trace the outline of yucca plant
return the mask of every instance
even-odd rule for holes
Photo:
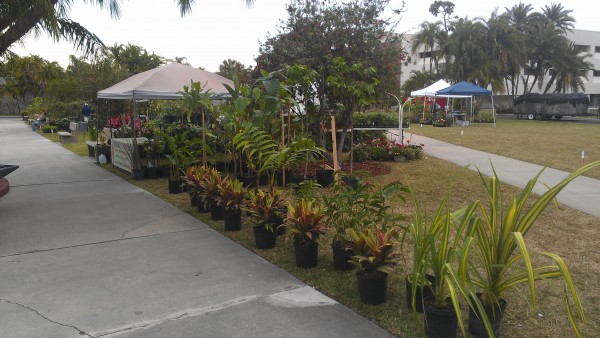
[[[535,289],[535,281],[560,277],[563,281],[564,294],[568,317],[576,336],[581,337],[580,324],[585,325],[585,319],[582,306],[574,284],[564,261],[558,255],[548,252],[538,252],[534,253],[555,261],[554,264],[539,267],[535,267],[530,257],[533,253],[528,250],[523,237],[529,232],[542,212],[566,185],[579,176],[600,165],[600,161],[580,167],[555,186],[550,188],[528,207],[528,202],[532,196],[532,191],[543,171],[530,180],[519,197],[515,196],[511,198],[507,208],[503,208],[500,183],[495,170],[494,176],[488,179],[480,171],[480,177],[488,196],[487,205],[481,202],[478,207],[480,221],[472,224],[466,232],[465,242],[460,253],[458,269],[450,271],[454,280],[474,311],[479,314],[485,314],[484,306],[491,306],[492,317],[496,317],[501,300],[508,290],[520,284],[527,283],[532,311],[535,311],[537,300]],[[478,315],[483,322],[487,333],[491,338],[495,334],[489,319],[484,315]],[[481,292],[480,298],[476,294],[477,290]]]

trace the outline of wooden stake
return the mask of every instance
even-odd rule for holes
[[[207,165],[207,155],[206,151],[205,130],[205,113],[203,108],[202,111],[202,137],[203,161],[203,165],[206,169]]]
[[[333,152],[334,170],[336,173],[336,177],[339,170],[338,159],[337,150],[337,146],[336,129],[335,116],[331,116],[331,126],[332,136]]]

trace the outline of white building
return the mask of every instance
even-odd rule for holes
[[[589,95],[590,99],[590,107],[600,107],[600,31],[595,31],[579,30],[575,29],[567,33],[567,38],[574,42],[575,46],[583,53],[591,55],[587,60],[592,63],[594,69],[587,72],[587,79],[583,78],[585,93]],[[424,46],[412,54],[411,42],[414,34],[405,34],[403,37],[402,45],[410,57],[406,59],[411,61],[403,65],[401,76],[401,83],[403,83],[412,76],[412,71],[429,71],[430,64],[431,52],[425,52]],[[494,99],[502,103],[512,102],[512,97],[506,96],[504,100],[501,95]],[[537,85],[534,91],[537,92]],[[440,63],[445,62],[440,59]]]

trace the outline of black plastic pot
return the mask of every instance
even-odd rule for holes
[[[133,169],[132,176],[134,180],[143,180],[145,177],[145,170],[143,169]]]
[[[170,170],[169,166],[161,166],[157,168],[157,173],[158,177],[164,178],[168,178],[170,175]]]
[[[317,266],[318,262],[318,246],[317,242],[310,240],[294,240],[294,245],[295,261],[297,266],[303,268],[312,268]]]
[[[214,203],[213,202],[210,206],[210,212],[212,221],[213,220],[223,220],[224,218],[224,208]]]
[[[237,231],[241,230],[241,217],[242,213],[240,209],[237,209],[233,210],[225,210],[224,213],[224,227],[225,231]]]
[[[350,263],[351,257],[347,251],[348,243],[341,241],[332,241],[332,247],[333,257],[334,269],[339,270],[350,270],[354,269],[354,264]]]
[[[342,180],[344,184],[356,190],[359,186],[359,181],[357,178],[343,177],[342,176]]]
[[[145,169],[145,175],[147,179],[154,179],[158,177],[158,173],[157,175],[158,168],[154,167],[148,168],[147,166]]]
[[[169,178],[168,181],[168,190],[170,194],[178,194],[182,192],[182,180],[180,179],[175,179]]]
[[[284,186],[283,172],[279,172],[276,177],[277,185],[281,187],[286,186],[289,184],[290,184],[292,178],[293,172],[290,170],[285,170],[285,184]]]
[[[190,194],[190,204],[191,206],[195,206],[197,207],[199,203],[199,196],[195,194]]]
[[[502,320],[507,304],[506,300],[500,299],[498,304],[494,304],[495,307],[493,311],[491,305],[484,305],[484,310],[493,330],[495,337],[499,337],[501,329]],[[468,331],[474,336],[480,338],[488,337],[484,322],[478,310],[469,308],[469,320]],[[477,293],[477,297],[481,297],[481,293]],[[473,303],[476,300],[472,300]]]
[[[415,307],[417,312],[422,313],[424,310],[423,303],[426,298],[433,296],[430,288],[423,286],[418,286],[416,290],[416,294],[415,296],[416,300]],[[405,280],[406,286],[406,304],[409,309],[412,309],[412,282],[409,281],[409,276],[406,276]],[[435,277],[426,273],[425,278],[433,285],[435,285]]]
[[[426,336],[430,338],[455,338],[457,335],[457,328],[458,322],[456,314],[450,299],[445,300],[447,306],[443,308],[439,308],[435,305],[432,297],[430,297],[425,302],[425,306],[424,327]]]
[[[254,174],[250,175],[244,175],[241,177],[241,181],[242,181],[244,187],[249,188],[254,188],[256,185],[257,176]]]
[[[277,236],[285,235],[286,231],[286,227],[281,225],[283,225],[284,224],[287,213],[287,207],[283,207],[282,210],[282,214],[280,215],[276,215],[273,220],[273,224],[276,230],[276,232],[275,230]]]
[[[316,170],[316,179],[318,184],[325,188],[330,186],[333,183],[334,179],[334,170],[318,169],[320,170]]]
[[[198,203],[197,208],[198,212],[202,213],[206,213],[210,212],[210,207],[207,206],[203,201],[199,200]]]
[[[258,249],[269,249],[275,247],[277,236],[275,232],[268,230],[262,226],[254,226],[253,230],[255,238],[255,244]]]
[[[356,275],[361,302],[368,305],[376,305],[384,303],[387,301],[387,274],[378,271],[370,272],[366,272],[361,270],[356,272]]]
[[[270,176],[262,174],[264,175],[260,175],[259,180],[259,184],[260,186],[264,186],[269,185],[269,177]]]

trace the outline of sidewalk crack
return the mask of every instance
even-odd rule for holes
[[[40,317],[48,321],[61,326],[71,328],[77,331],[78,331],[79,335],[93,338],[97,338],[93,336],[80,329],[75,326],[61,323],[51,319],[42,314],[38,311],[32,308],[22,304],[5,299],[1,298],[0,297],[0,301],[19,306],[23,308],[31,311],[35,313]]]

